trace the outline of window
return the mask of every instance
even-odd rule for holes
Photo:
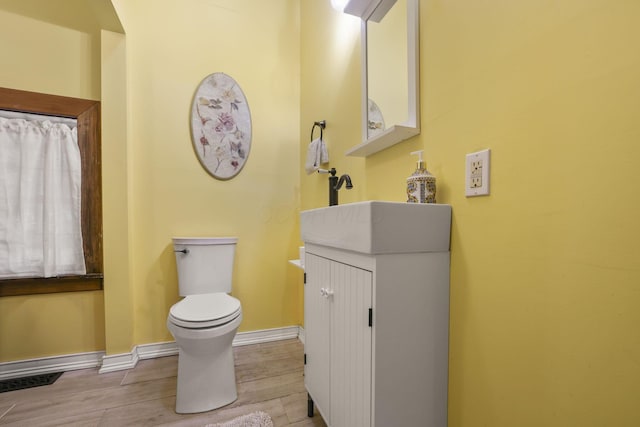
[[[75,118],[78,126],[78,144],[81,152],[82,172],[82,183],[81,190],[83,247],[87,274],[82,276],[70,276],[51,278],[25,278],[0,280],[0,296],[7,296],[76,291],[101,290],[103,286],[102,212],[100,103],[96,101],[0,88],[0,109]]]

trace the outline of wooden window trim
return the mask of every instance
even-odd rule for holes
[[[84,254],[87,274],[83,276],[71,276],[48,278],[34,278],[0,279],[0,297],[8,296],[64,292],[99,290],[103,289],[102,205],[101,176],[101,139],[100,102],[96,101],[31,92],[5,88],[0,88],[0,109],[72,118],[77,119],[78,140],[82,165],[81,204],[81,216]]]

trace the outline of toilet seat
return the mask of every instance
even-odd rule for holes
[[[189,295],[171,307],[169,314],[169,319],[172,324],[185,328],[194,329],[212,328],[223,325],[232,321],[238,317],[241,313],[241,308],[240,301],[233,297],[225,293],[214,293],[210,294]]]

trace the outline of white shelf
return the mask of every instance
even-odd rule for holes
[[[294,259],[296,260],[289,260],[288,262],[293,265],[304,270],[304,267],[302,265],[300,260],[298,259]]]
[[[420,134],[420,129],[416,127],[398,125],[394,125],[375,137],[371,138],[364,142],[346,151],[345,155],[359,157],[367,157],[378,152],[407,139]]]

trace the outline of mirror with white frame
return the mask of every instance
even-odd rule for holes
[[[419,0],[350,0],[344,12],[360,16],[362,20],[362,143],[347,151],[345,155],[366,157],[420,133],[419,115],[419,38],[418,34],[419,12]]]

